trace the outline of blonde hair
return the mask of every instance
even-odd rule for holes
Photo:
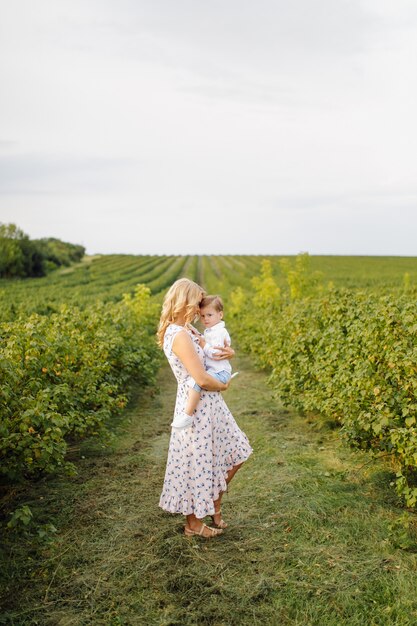
[[[184,314],[184,321],[186,325],[192,322],[196,313],[196,309],[206,292],[198,284],[186,278],[181,278],[174,282],[166,294],[163,302],[161,315],[157,333],[158,343],[162,348],[165,333],[168,326],[176,320],[180,315]]]
[[[218,295],[208,295],[204,297],[200,303],[200,309],[207,308],[205,307],[211,306],[218,312],[220,312],[224,310],[224,308],[222,298]]]

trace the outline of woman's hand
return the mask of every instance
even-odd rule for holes
[[[214,348],[217,352],[217,354],[212,357],[214,361],[215,360],[230,359],[235,355],[235,351],[229,346],[217,346]]]

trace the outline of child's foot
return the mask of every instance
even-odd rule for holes
[[[186,414],[185,412],[180,415],[176,416],[171,424],[173,428],[181,429],[186,428],[192,425],[193,420],[193,416]]]

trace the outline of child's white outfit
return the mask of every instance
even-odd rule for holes
[[[211,358],[219,352],[213,348],[216,346],[222,347],[226,345],[231,346],[231,338],[225,326],[225,321],[221,321],[209,328],[206,328],[203,335],[206,342],[204,349],[206,357],[205,361],[207,371],[210,375],[215,376],[220,372],[225,372],[229,380],[232,370],[230,363],[228,359],[215,360]],[[190,386],[194,386],[194,384],[190,384]]]
[[[231,378],[232,368],[228,359],[214,360],[212,357],[218,354],[218,350],[214,349],[215,345],[216,347],[231,346],[231,338],[225,326],[225,322],[221,321],[211,327],[205,329],[203,336],[206,342],[204,348],[206,372],[226,384]],[[187,427],[192,424],[192,416],[179,416],[172,422],[171,426],[175,428],[182,428]],[[202,389],[190,375],[187,380],[187,385],[200,393]]]

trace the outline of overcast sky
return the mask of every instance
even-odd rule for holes
[[[0,222],[15,222],[32,237],[53,236],[87,246],[87,252],[155,254],[216,253],[288,254],[307,251],[313,254],[417,254],[417,2],[411,0],[0,0]]]

